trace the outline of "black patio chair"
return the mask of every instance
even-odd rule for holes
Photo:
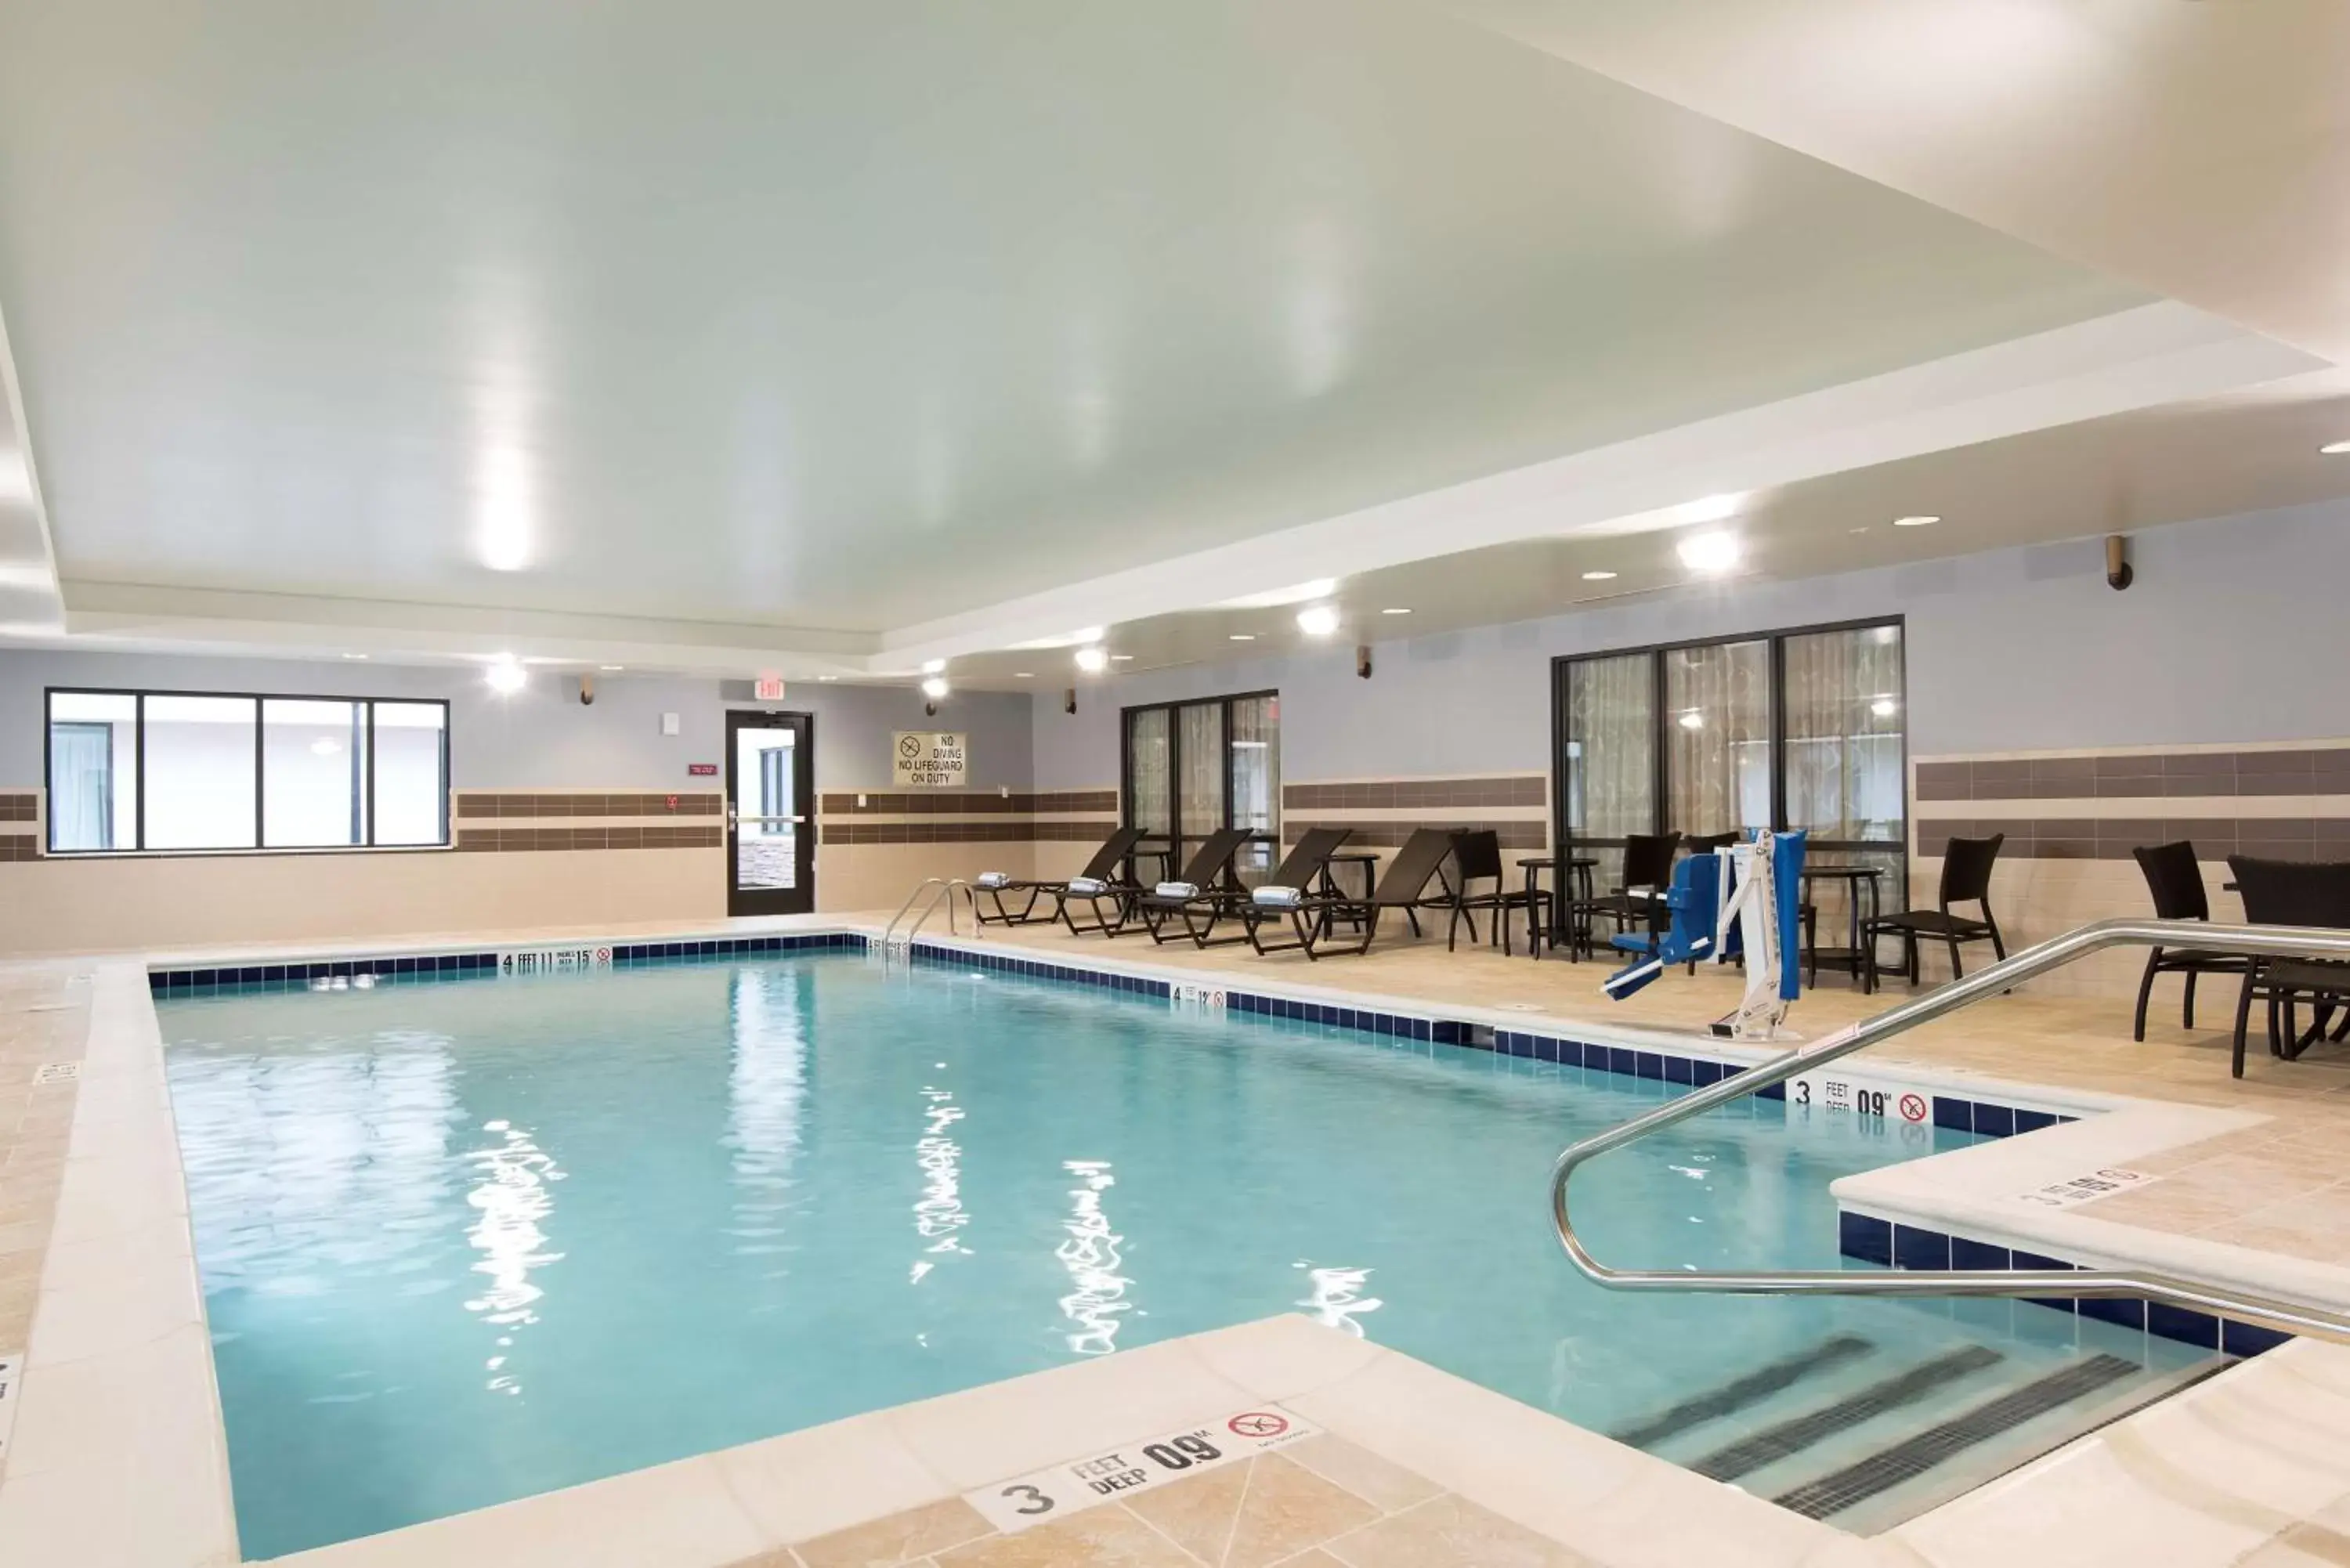
[[[2134,847],[2133,852],[2147,882],[2158,919],[2209,922],[2209,902],[2199,866],[2191,841],[2178,841],[2157,846]],[[2158,975],[2176,972],[2184,976],[2182,1027],[2192,1030],[2198,977],[2204,974],[2245,975],[2252,961],[2244,956],[2158,946],[2150,950],[2135,1002],[2134,1040],[2144,1041],[2150,994]]]
[[[1655,899],[1648,895],[1660,894],[1670,886],[1676,850],[1681,839],[1678,831],[1658,835],[1629,835],[1625,841],[1622,883],[1607,894],[1570,905],[1570,925],[1587,951],[1595,943],[1593,925],[1595,918],[1603,917],[1615,920],[1618,933],[1638,926],[1646,929],[1652,927]]]
[[[1488,910],[1506,956],[1513,954],[1507,923],[1510,910],[1525,909],[1529,926],[1530,950],[1538,954],[1534,931],[1535,895],[1523,886],[1513,889],[1507,882],[1497,831],[1491,829],[1463,829],[1451,834],[1454,878],[1448,931],[1448,951],[1456,950],[1458,926],[1467,919],[1472,942],[1478,940],[1473,911]],[[1491,891],[1475,891],[1474,884],[1491,880]]]
[[[1132,901],[1132,913],[1139,916],[1156,945],[1186,935],[1199,946],[1208,945],[1207,937],[1235,896],[1246,896],[1233,864],[1237,852],[1254,836],[1250,828],[1228,828],[1216,831],[1206,838],[1178,877],[1140,891]],[[1204,929],[1195,922],[1194,912],[1207,917]]]
[[[1075,878],[1063,880],[1015,879],[998,873],[983,872],[973,882],[973,911],[980,922],[1010,926],[1051,922],[1062,917],[1062,905],[1073,882],[1106,885],[1114,880],[1143,835],[1140,828],[1119,827],[1103,842]],[[1010,911],[1004,901],[1006,895],[1027,895],[1021,911]],[[992,913],[979,905],[981,894],[994,907]],[[1049,898],[1053,904],[1049,911],[1038,912],[1038,905]]]
[[[2003,941],[1987,898],[1991,875],[2005,835],[1997,833],[1985,839],[1951,837],[1945,846],[1938,909],[1909,910],[1866,922],[1863,934],[1870,987],[1875,985],[1878,971],[1876,959],[1879,937],[1891,934],[1903,939],[1908,979],[1913,986],[1919,981],[1918,952],[1921,940],[1941,941],[1950,947],[1954,979],[1963,977],[1961,945],[1973,941],[1990,940],[1997,959],[2005,958]],[[1982,913],[1979,919],[1954,914],[1952,903],[1976,902]]]
[[[2258,957],[2246,971],[2240,992],[2231,1048],[2231,1075],[2241,1078],[2251,1009],[2254,1000],[2266,1000],[2270,1052],[2286,1060],[2294,1060],[2324,1035],[2336,1011],[2343,1012],[2333,1037],[2339,1041],[2350,1029],[2350,964],[2304,958]],[[2350,929],[2350,864],[2282,861],[2236,855],[2227,861],[2242,899],[2248,923],[2324,929]],[[2298,1033],[2295,1006],[2305,998],[2313,1011],[2313,1027],[2304,1034]]]

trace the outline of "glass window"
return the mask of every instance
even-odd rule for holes
[[[440,701],[377,702],[358,699],[59,691],[47,694],[49,850],[57,854],[427,846],[447,844],[447,707]]]
[[[1812,828],[1821,840],[1898,843],[1904,838],[1905,804],[1902,643],[1897,628],[1876,627],[1789,637],[1785,643],[1787,809],[1790,826]]]
[[[368,746],[364,703],[351,701],[268,699],[262,703],[264,802],[263,840],[266,847],[352,846],[368,843],[366,816]]]
[[[1692,837],[1772,826],[1770,649],[1764,639],[1669,649],[1666,656],[1667,828]]]
[[[137,697],[129,693],[54,693],[50,704],[48,806],[49,846],[53,852],[111,850],[136,846],[138,794]]]
[[[1620,880],[1622,841],[1626,836],[1654,831],[1656,740],[1654,661],[1646,654],[1573,660],[1566,669],[1565,742],[1566,811],[1570,836],[1600,861],[1594,884],[1613,887]]]
[[[1169,875],[1174,875],[1210,836],[1227,827],[1249,829],[1255,836],[1235,857],[1235,868],[1245,882],[1259,882],[1279,857],[1280,777],[1277,693],[1256,693],[1126,710],[1125,820],[1169,846]],[[1155,859],[1140,867],[1146,876],[1157,867]],[[1146,851],[1160,846],[1146,841]]]
[[[256,701],[247,697],[149,696],[141,700],[143,801],[141,847],[151,849],[214,849],[255,847],[258,813]]]
[[[373,702],[372,707],[374,844],[385,846],[431,846],[447,843],[447,707],[443,702]]]

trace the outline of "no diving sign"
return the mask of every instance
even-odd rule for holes
[[[967,738],[963,732],[901,732],[893,734],[892,760],[893,782],[898,788],[959,788],[967,783]]]
[[[1121,1498],[1289,1444],[1319,1430],[1277,1406],[1266,1404],[965,1493],[965,1500],[1001,1532],[1014,1532],[1114,1498]]]

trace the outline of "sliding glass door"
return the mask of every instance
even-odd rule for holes
[[[1124,799],[1126,822],[1145,833],[1143,873],[1176,876],[1209,836],[1226,827],[1247,828],[1253,836],[1234,862],[1244,882],[1259,882],[1278,857],[1279,815],[1278,696],[1263,692],[1124,710]]]

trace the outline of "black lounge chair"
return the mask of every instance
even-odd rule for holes
[[[1344,919],[1357,926],[1360,939],[1352,945],[1327,950],[1343,955],[1367,952],[1374,941],[1381,916],[1390,909],[1403,911],[1415,936],[1421,935],[1417,910],[1451,909],[1456,895],[1443,870],[1453,855],[1453,835],[1446,830],[1416,829],[1399,850],[1367,899],[1336,892],[1300,901],[1297,926],[1310,960],[1323,956],[1335,922]],[[1430,880],[1438,881],[1440,890],[1432,894],[1428,891]]]
[[[1987,899],[1991,875],[2005,835],[1997,833],[1985,839],[1951,836],[1945,846],[1938,909],[1909,910],[1866,922],[1863,935],[1870,988],[1876,984],[1877,939],[1883,935],[1899,936],[1904,941],[1906,976],[1913,986],[1919,981],[1918,954],[1921,941],[1941,941],[1950,947],[1954,979],[1962,977],[1961,944],[1989,940],[1998,959],[2005,958],[2003,942]],[[1955,915],[1950,908],[1954,902],[1975,902],[1982,911],[1981,919]]]
[[[1075,878],[1061,880],[1014,879],[998,873],[982,873],[972,883],[974,915],[982,922],[1010,926],[1051,922],[1061,917],[1063,903],[1073,882],[1107,886],[1117,881],[1121,867],[1144,835],[1139,828],[1120,827],[1107,838]],[[1005,895],[1026,895],[1023,909],[1012,912],[1004,903]],[[1048,898],[1053,902],[1050,909],[1039,913],[1038,905]],[[992,913],[979,905],[982,895],[994,907]]]
[[[2135,847],[2133,853],[2147,883],[2157,918],[2167,920],[2209,921],[2210,912],[2202,874],[2191,841],[2179,841],[2158,846]],[[2245,956],[2158,946],[2150,950],[2135,1004],[2134,1040],[2144,1042],[2150,992],[2158,974],[2173,971],[2184,975],[2182,1027],[2192,1030],[2198,976],[2204,974],[2246,975],[2253,961]]]
[[[1156,945],[1180,935],[1187,935],[1202,947],[1222,911],[1246,894],[1232,865],[1237,853],[1253,836],[1251,829],[1227,827],[1211,834],[1195,852],[1179,877],[1139,891],[1132,900],[1131,914],[1139,915]],[[1203,929],[1195,923],[1194,911],[1206,914],[1208,924]]]
[[[1246,939],[1259,955],[1310,949],[1311,929],[1305,924],[1302,912],[1312,899],[1329,897],[1330,890],[1325,876],[1329,858],[1351,834],[1349,827],[1308,828],[1262,886],[1252,890],[1234,910],[1246,925]],[[1266,943],[1262,935],[1263,929],[1285,916],[1297,939],[1292,941]]]

